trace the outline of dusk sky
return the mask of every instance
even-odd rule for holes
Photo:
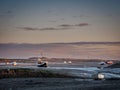
[[[120,41],[120,0],[0,0],[0,43],[47,43],[68,42],[78,42],[82,41],[87,42],[103,42],[107,41],[114,42]]]

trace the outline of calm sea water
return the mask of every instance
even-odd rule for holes
[[[64,44],[0,44],[0,57],[3,58],[24,58],[37,57],[41,57],[41,55],[45,57],[51,57],[49,58],[53,57],[66,58],[71,58],[88,59],[99,59],[112,60],[110,59],[116,60],[120,60],[120,43],[114,44],[115,43],[110,44],[106,44],[102,43],[98,44],[78,44],[80,43],[75,44],[75,43],[70,44],[66,44],[62,43]]]

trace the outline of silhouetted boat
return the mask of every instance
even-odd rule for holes
[[[46,61],[45,63],[39,64],[36,66],[41,67],[47,67],[48,65],[48,63]]]

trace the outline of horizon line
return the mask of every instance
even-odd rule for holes
[[[96,43],[101,44],[105,44],[109,43],[107,44],[113,43],[117,43],[115,44],[120,43],[120,41],[77,41],[79,42],[75,41],[77,42],[55,42],[41,43],[22,43],[12,42],[4,43],[0,43],[1,44],[75,44],[79,43],[84,44],[91,44],[89,43],[98,44]]]

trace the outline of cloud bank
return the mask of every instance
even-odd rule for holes
[[[53,30],[67,30],[77,27],[84,27],[90,25],[87,23],[80,23],[78,24],[63,24],[59,25],[56,27],[50,27],[40,28],[36,27],[38,28],[34,27],[16,27],[19,29],[31,31],[37,31],[35,30],[40,31]]]

